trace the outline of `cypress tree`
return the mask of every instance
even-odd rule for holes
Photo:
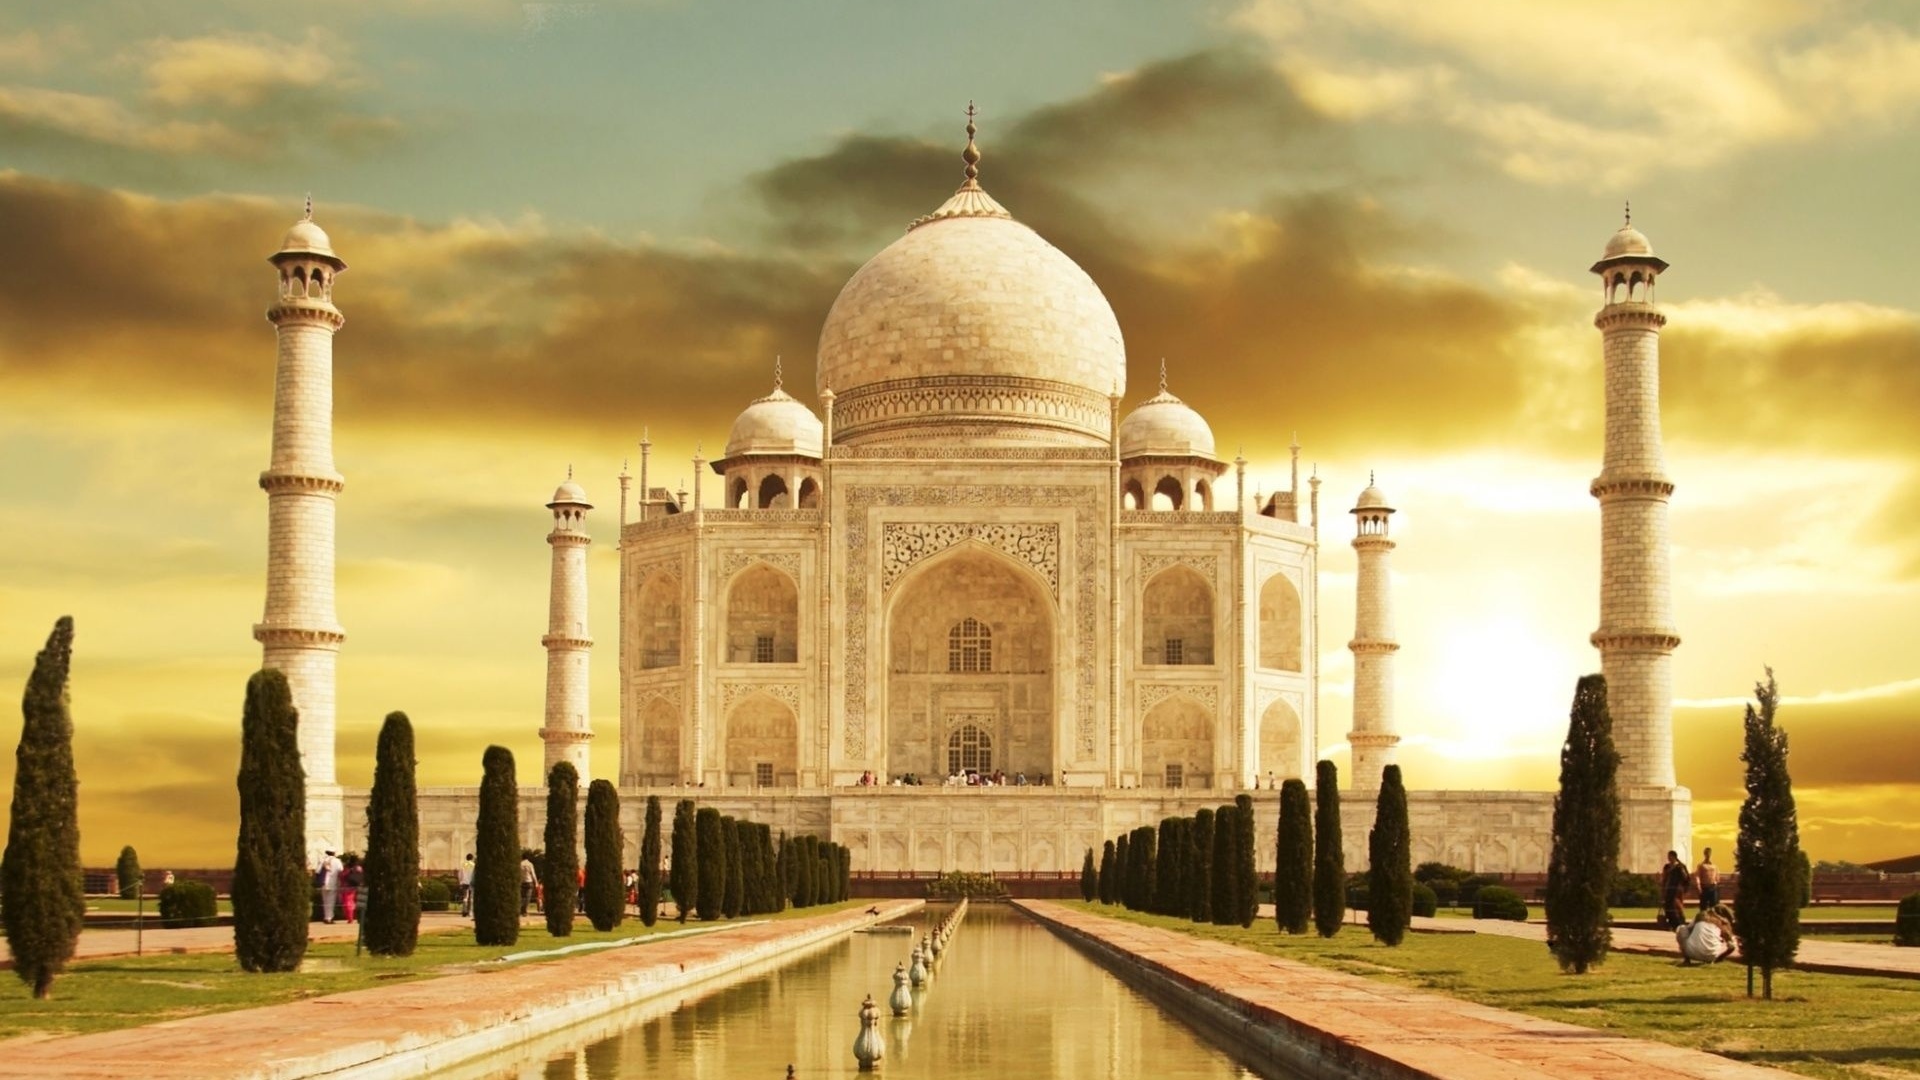
[[[1621,827],[1619,800],[1615,784],[1619,758],[1613,739],[1605,676],[1590,675],[1579,678],[1570,715],[1568,734],[1562,748],[1560,782],[1554,803],[1553,838],[1546,893],[1547,938],[1562,969],[1579,975],[1605,960],[1611,941],[1608,893],[1617,874]]]
[[[119,898],[127,900],[136,899],[143,884],[143,877],[137,854],[133,846],[124,846],[116,863],[116,880]]]
[[[650,927],[656,924],[661,888],[662,839],[661,835],[662,813],[658,795],[650,795],[647,799],[637,887],[637,902],[641,924]]]
[[[1790,967],[1797,953],[1799,937],[1799,909],[1803,888],[1796,805],[1787,764],[1788,741],[1786,732],[1774,724],[1779,695],[1771,668],[1766,669],[1766,681],[1755,685],[1758,708],[1751,704],[1746,707],[1744,750],[1746,797],[1740,811],[1736,853],[1739,893],[1735,908],[1735,929],[1747,971],[1747,994],[1752,997],[1754,968],[1761,971],[1764,998],[1771,1000],[1773,970]]]
[[[1251,928],[1257,914],[1259,894],[1256,862],[1255,821],[1255,809],[1251,795],[1243,794],[1236,797],[1235,804],[1238,813],[1234,848],[1235,858],[1235,897],[1240,905],[1236,922],[1246,928]]]
[[[721,913],[723,918],[733,919],[742,912],[745,891],[744,856],[739,834],[738,822],[730,816],[722,815],[720,819],[721,839],[727,870],[721,898]]]
[[[759,850],[755,823],[743,820],[736,823],[740,850],[743,882],[741,892],[740,913],[746,915],[758,914],[765,910],[761,890],[763,882],[758,859]]]
[[[1083,901],[1090,903],[1097,898],[1099,891],[1098,872],[1095,865],[1092,848],[1088,847],[1084,855],[1080,882]]]
[[[724,828],[719,811],[710,807],[700,807],[696,813],[696,848],[700,852],[694,906],[701,921],[711,921],[721,916],[725,898],[729,857],[725,843]]]
[[[1168,817],[1160,821],[1156,842],[1155,890],[1153,910],[1159,914],[1175,915],[1182,905],[1176,899],[1184,888],[1184,882],[1180,877],[1178,832],[1180,818]]]
[[[1122,832],[1118,838],[1116,844],[1117,878],[1114,884],[1113,894],[1116,902],[1130,909],[1132,905],[1131,897],[1133,866],[1131,854],[1131,832]]]
[[[784,834],[776,845],[770,825],[762,824],[759,828],[763,862],[769,872],[766,887],[768,895],[768,911],[775,914],[786,909],[789,896],[784,877],[785,867],[780,855],[785,843]]]
[[[1274,897],[1277,924],[1282,931],[1291,934],[1306,934],[1313,912],[1313,836],[1309,798],[1303,781],[1293,777],[1283,782],[1280,794],[1280,808],[1277,831]]]
[[[410,720],[403,712],[392,712],[385,718],[377,741],[375,771],[367,809],[368,842],[363,872],[365,893],[363,937],[368,950],[377,955],[410,956],[416,949],[420,915],[420,861],[414,741]]]
[[[249,678],[243,716],[242,749],[239,773],[240,819],[232,894],[236,959],[244,971],[283,972],[295,970],[305,954],[311,905],[310,880],[306,872],[304,771],[298,749],[298,719],[286,677],[278,669],[267,669]],[[13,891],[9,888],[8,916],[11,929]]]
[[[1207,923],[1213,922],[1213,857],[1215,841],[1215,810],[1203,808],[1196,812],[1193,822],[1191,842],[1192,852],[1189,880],[1190,899],[1189,903],[1190,917],[1194,922]]]
[[[1103,848],[1097,876],[1097,899],[1102,904],[1110,905],[1114,902],[1116,863],[1115,842],[1110,839],[1103,842]]]
[[[1332,937],[1337,933],[1345,915],[1345,868],[1339,794],[1337,783],[1337,767],[1332,761],[1320,760],[1316,767],[1315,870],[1313,884],[1313,913],[1316,930],[1323,937]]]
[[[851,899],[851,850],[843,845],[837,845],[838,857],[838,885],[837,892],[838,900],[843,903]]]
[[[521,850],[518,841],[518,792],[514,757],[508,749],[493,744],[483,753],[483,776],[479,792],[473,880],[473,913],[476,944],[513,946],[517,941],[519,929]]]
[[[805,835],[800,838],[801,850],[802,887],[804,894],[804,902],[801,906],[813,906],[824,901],[824,884],[819,869],[819,837],[812,835]]]
[[[1157,881],[1157,840],[1155,826],[1140,826],[1134,830],[1134,838],[1131,848],[1136,865],[1134,910],[1153,911]]]
[[[671,836],[671,861],[669,886],[676,904],[678,922],[684,924],[695,908],[698,890],[699,856],[696,806],[692,800],[682,799],[677,802]]]
[[[18,746],[7,843],[0,872],[0,891],[4,892],[4,929],[17,976],[31,988],[35,999],[50,999],[53,981],[74,954],[85,911],[77,818],[77,778],[72,755],[72,725],[68,686],[73,634],[72,617],[59,617],[28,678],[22,703],[23,722]],[[305,878],[300,853],[302,822],[296,821],[292,859],[303,885],[296,964],[305,945]],[[300,769],[296,749],[293,765],[297,784]],[[243,818],[241,847],[244,854],[247,835]],[[247,773],[242,769],[243,813]],[[249,716],[253,697],[250,683]]]
[[[785,904],[797,907],[797,868],[792,839],[782,830],[776,850],[776,874]]]
[[[1238,810],[1235,804],[1224,804],[1216,810],[1214,817],[1210,899],[1212,922],[1217,925],[1231,925],[1238,921],[1240,906],[1236,893],[1238,879],[1235,873],[1236,859],[1234,850],[1238,832],[1236,817]]]
[[[585,912],[594,929],[605,932],[621,924],[625,917],[626,899],[623,869],[624,837],[620,822],[619,792],[609,780],[597,779],[589,784],[585,821]],[[659,843],[658,833],[659,815],[658,803],[654,799],[650,804],[655,866],[654,881],[657,903]],[[643,920],[652,921],[646,914],[643,906]]]
[[[563,761],[555,764],[549,775],[544,836],[543,900],[542,909],[548,933],[554,937],[570,936],[575,910],[578,905],[580,860],[577,845],[579,814],[578,772],[571,763]]]
[[[1368,924],[1375,938],[1388,946],[1400,945],[1410,924],[1412,893],[1408,807],[1399,765],[1388,765],[1383,770],[1382,785],[1377,799],[1375,823],[1369,835]]]

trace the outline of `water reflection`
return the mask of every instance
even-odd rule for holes
[[[1008,908],[976,904],[941,958],[927,987],[914,991],[914,1011],[896,1019],[885,1008],[895,966],[944,911],[933,907],[913,918],[917,936],[858,934],[773,971],[678,1001],[656,1002],[577,1030],[526,1048],[520,1060],[471,1065],[446,1076],[600,1080],[641,1076],[713,1080],[780,1080],[790,1062],[800,1080],[859,1076],[851,1051],[861,999],[870,992],[882,1007],[881,1031],[887,1045],[879,1077],[954,1080],[1019,1077],[1122,1078],[1249,1078],[1257,1075],[1049,932]]]

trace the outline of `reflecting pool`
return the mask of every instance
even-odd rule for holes
[[[520,1053],[442,1073],[444,1077],[573,1080],[655,1077],[691,1080],[780,1080],[791,1063],[799,1080],[860,1076],[962,1080],[1060,1077],[1093,1080],[1252,1078],[1259,1075],[1049,931],[1007,906],[974,904],[905,1019],[895,1019],[887,1009],[895,963],[907,960],[911,948],[950,908],[936,904],[900,922],[914,926],[916,934],[856,934],[782,966],[639,1007],[523,1047]],[[885,1056],[877,1073],[860,1074],[852,1054],[861,1000],[870,993],[881,1008]]]

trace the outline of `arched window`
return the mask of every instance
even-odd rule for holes
[[[819,504],[820,485],[811,476],[801,480],[798,496],[798,506],[802,509],[816,509]]]
[[[976,725],[968,724],[955,729],[948,738],[948,774],[953,774],[968,771],[989,772],[992,768],[992,750],[990,737]]]
[[[1162,511],[1176,511],[1182,509],[1184,500],[1184,492],[1180,481],[1171,475],[1160,478],[1155,487],[1150,505],[1151,510]]]
[[[788,500],[789,493],[785,482],[778,474],[769,474],[762,479],[759,488],[759,498],[758,505],[760,509],[785,508],[789,505]]]
[[[733,509],[745,509],[750,508],[748,501],[748,482],[742,477],[735,476],[728,481],[728,495],[726,501],[726,506]]]
[[[1122,494],[1122,510],[1142,510],[1147,509],[1147,500],[1143,486],[1137,478],[1130,478],[1124,484]]]
[[[646,580],[640,591],[637,612],[640,646],[640,668],[647,669],[677,666],[680,662],[681,640],[681,600],[679,579],[667,573],[655,573]]]
[[[733,582],[728,593],[728,661],[736,663],[797,663],[798,597],[796,582],[786,574],[763,562],[743,572]]]
[[[1156,574],[1143,590],[1141,620],[1142,634],[1140,663],[1144,665],[1213,665],[1213,593],[1206,580],[1191,568],[1175,566]]]
[[[960,673],[988,672],[992,670],[991,629],[969,616],[953,627],[949,633],[949,672]]]

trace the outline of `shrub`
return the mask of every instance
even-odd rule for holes
[[[287,972],[297,969],[306,951],[312,884],[306,868],[305,778],[297,736],[298,718],[285,674],[275,668],[253,674],[248,683],[243,714],[241,759],[237,779],[240,812],[235,870],[231,886],[236,960],[248,972]]]
[[[1607,900],[1610,907],[1659,907],[1661,903],[1659,887],[1652,874],[1636,874],[1623,870],[1616,874]]]
[[[0,890],[5,892],[4,927],[17,975],[32,988],[35,999],[49,998],[53,980],[74,954],[85,910],[77,819],[77,781],[72,752],[73,726],[68,704],[68,682],[73,632],[72,618],[59,618],[29,677],[22,702],[23,722],[18,749],[4,865],[0,867]]]
[[[1348,875],[1345,884],[1346,907],[1351,911],[1368,911],[1370,898],[1369,893],[1370,875],[1366,870]]]
[[[124,846],[116,864],[116,882],[118,894],[121,899],[136,899],[142,884],[142,872],[135,849],[131,846]]]
[[[590,923],[597,931],[607,931],[620,924],[625,917],[625,889],[620,861],[624,848],[624,836],[619,823],[619,802],[617,790],[611,782],[600,778],[589,783],[585,822],[585,870],[586,886],[585,909]],[[653,827],[653,856],[656,862],[652,882],[657,894],[659,877],[657,865],[659,854],[659,805],[657,799],[649,799],[649,819]],[[642,896],[642,919],[648,925],[654,921]]]
[[[1322,759],[1316,766],[1315,868],[1314,873],[1313,914],[1316,931],[1323,937],[1332,937],[1337,933],[1344,916],[1344,852],[1336,764]]]
[[[204,882],[190,881],[177,881],[160,892],[158,902],[162,925],[168,928],[213,926],[217,919],[217,900],[213,888]]]
[[[553,937],[570,937],[579,896],[581,864],[578,851],[579,774],[571,762],[561,761],[554,764],[548,774],[546,812],[544,827],[544,855],[540,875],[544,888],[541,907],[548,934]]]
[[[1458,903],[1465,906],[1474,906],[1481,888],[1500,884],[1500,878],[1492,875],[1472,874],[1461,880],[1458,889]]]
[[[1920,891],[1905,896],[1899,903],[1896,916],[1894,944],[1898,946],[1915,947],[1920,945]]]
[[[365,945],[375,955],[407,956],[415,952],[422,902],[416,891],[420,863],[413,731],[408,717],[400,711],[386,716],[377,743],[375,772],[367,809],[368,843],[364,882],[367,900],[363,917]]]
[[[963,898],[1001,899],[1007,896],[1006,888],[989,873],[956,871],[943,874],[928,885],[928,898],[934,900],[957,900]]]
[[[431,877],[419,879],[420,910],[442,912],[450,909],[452,897],[452,888],[444,879]]]
[[[510,750],[496,745],[487,747],[483,755],[483,777],[479,791],[472,893],[476,944],[513,946],[518,940],[520,909],[520,847],[518,843],[518,795],[515,762]]]
[[[1518,893],[1502,886],[1488,885],[1479,889],[1474,902],[1474,918],[1479,919],[1496,919],[1525,922],[1529,916],[1527,905]]]
[[[1432,887],[1416,882],[1411,888],[1411,908],[1413,916],[1432,917],[1437,914],[1438,900],[1436,892]]]

